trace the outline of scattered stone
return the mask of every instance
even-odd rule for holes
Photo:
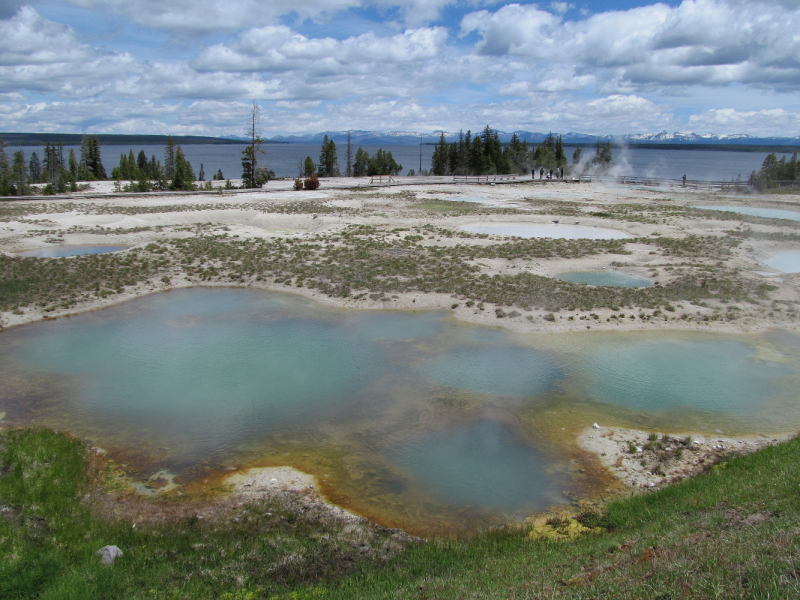
[[[116,558],[123,556],[123,552],[115,545],[107,545],[102,548],[96,552],[101,558],[102,563],[105,565],[109,565],[113,564]]]
[[[601,428],[597,423],[593,423],[592,426],[593,429],[601,429]]]

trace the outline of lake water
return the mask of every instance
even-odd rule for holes
[[[729,211],[752,216],[800,221],[800,212],[779,209],[775,209],[740,206],[712,206],[692,206],[694,208],[706,210]]]
[[[130,246],[107,245],[109,246],[95,245],[67,245],[65,246],[56,246],[33,250],[25,251],[17,254],[21,257],[48,258],[54,258],[109,253],[125,250]]]
[[[612,271],[571,271],[557,274],[555,279],[594,286],[630,287],[629,288],[649,287],[653,285],[652,281],[639,277]]]
[[[526,238],[580,239],[622,239],[633,237],[625,232],[611,229],[563,224],[559,225],[555,224],[495,223],[463,225],[460,229],[473,233],[503,236],[510,236]]]
[[[761,152],[635,149],[613,149],[617,175],[643,176],[679,179],[684,175],[689,179],[734,181],[740,174],[745,181],[752,171],[759,169],[768,153]],[[245,144],[220,145],[186,145],[181,148],[198,175],[202,163],[207,180],[220,169],[226,178],[239,179],[242,173],[241,158]],[[295,176],[302,171],[301,164],[308,155],[317,163],[320,153],[320,144],[264,144],[264,164],[279,176]],[[153,155],[164,163],[164,147],[151,145],[131,146],[104,145],[101,149],[103,163],[109,176],[113,167],[118,165],[121,152],[126,155],[131,148],[136,156],[143,149],[148,159]],[[420,170],[420,146],[406,145],[383,145],[384,151],[391,151],[395,160],[402,165],[404,175],[409,169]],[[34,150],[42,158],[44,147],[6,147],[9,156],[21,148],[28,159]],[[423,169],[430,169],[434,146],[421,146]],[[344,173],[346,165],[346,146],[337,145],[340,170]],[[362,147],[372,156],[381,146],[366,145]],[[71,147],[79,157],[79,146],[65,147],[65,157]],[[593,154],[592,148],[583,148],[584,156]],[[574,148],[566,148],[567,155],[571,156]]]
[[[141,481],[158,472],[177,473],[176,481],[189,491],[217,485],[231,467],[290,465],[316,475],[324,492],[334,501],[382,523],[420,533],[482,527],[517,519],[571,498],[596,494],[608,483],[595,463],[572,448],[572,435],[595,421],[610,425],[741,433],[786,431],[800,427],[800,336],[786,332],[760,336],[612,333],[520,335],[497,328],[466,325],[445,312],[358,311],[329,308],[298,296],[253,290],[196,288],[152,295],[106,309],[15,328],[0,333],[0,408],[8,425],[40,424],[68,430],[106,449]]]

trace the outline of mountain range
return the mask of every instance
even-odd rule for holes
[[[696,144],[713,145],[718,144],[752,146],[800,146],[800,136],[790,137],[754,137],[747,134],[727,134],[717,135],[660,131],[652,134],[596,135],[572,132],[561,134],[565,144],[570,145],[580,144],[584,145],[610,141],[615,144],[643,145],[664,144],[673,144],[689,145]],[[438,141],[441,132],[407,132],[401,131],[389,132],[353,130],[350,132],[353,145],[417,145],[421,143],[430,144]],[[348,131],[326,131],[301,135],[283,135],[270,138],[271,142],[314,144],[321,143],[325,135],[334,140],[337,144],[346,143]],[[532,143],[541,143],[550,133],[524,131],[506,132],[498,131],[501,142],[505,143],[509,141],[514,133],[520,138]],[[445,139],[449,142],[457,141],[459,133],[455,132],[445,132]],[[235,136],[222,136],[227,139],[245,139]]]

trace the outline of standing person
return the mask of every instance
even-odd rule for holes
[[[540,170],[540,180],[544,178],[544,171],[543,166]]]
[[[683,187],[685,187],[686,183],[686,175],[684,174],[682,178],[683,183]]]
[[[535,168],[531,170],[532,178],[532,180],[535,180],[536,171]]]
[[[552,167],[549,171],[548,178],[551,179],[552,179],[553,175],[553,170]]]

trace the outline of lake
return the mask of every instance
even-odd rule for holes
[[[608,476],[572,446],[573,435],[597,420],[604,425],[650,427],[670,431],[722,431],[727,434],[787,431],[800,427],[800,335],[726,335],[674,333],[597,333],[522,335],[497,328],[464,324],[443,311],[375,311],[334,309],[295,295],[242,289],[192,288],[147,296],[103,310],[13,328],[0,334],[0,412],[5,412],[5,425],[39,424],[70,431],[105,449],[141,482],[158,471],[172,473],[187,492],[215,486],[231,468],[289,465],[315,475],[328,498],[383,524],[418,532],[474,529],[520,519],[539,510],[603,491]]]
[[[629,148],[613,150],[617,175],[643,176],[679,179],[684,175],[689,179],[734,181],[740,174],[745,181],[752,171],[760,168],[768,152],[746,152],[691,150],[669,150]],[[217,145],[184,145],[182,149],[198,175],[202,163],[207,180],[220,169],[226,178],[237,179],[241,177],[241,151],[245,148],[245,144]],[[319,159],[320,144],[264,144],[264,163],[279,176],[295,176],[302,171],[301,164],[309,155],[316,163]],[[103,163],[109,176],[113,167],[119,165],[119,155],[133,149],[135,156],[142,149],[149,159],[152,154],[164,163],[164,147],[151,145],[133,146],[106,145],[101,147]],[[410,169],[419,170],[420,158],[420,145],[388,145],[381,146],[366,145],[362,147],[372,156],[381,147],[386,151],[391,151],[395,160],[403,166],[403,175]],[[19,148],[8,146],[6,152],[10,158],[17,149],[23,149],[27,160],[33,150],[42,158],[44,148],[32,146]],[[434,146],[426,145],[421,147],[423,169],[430,169]],[[346,146],[337,144],[340,171],[345,171]],[[79,157],[79,146],[65,147],[65,156],[71,147]],[[583,148],[584,155],[589,155],[594,151],[590,148]],[[571,158],[574,148],[566,148],[567,155]]]

